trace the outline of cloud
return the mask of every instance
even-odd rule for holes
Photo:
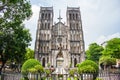
[[[112,1],[113,0],[88,0],[90,1],[86,0],[81,0],[80,6],[81,8],[81,13],[83,29],[84,33],[85,45],[85,49],[87,49],[89,44],[93,43],[91,42],[96,42],[96,38],[97,39],[99,40],[98,38],[100,38],[100,40],[105,40],[104,39],[106,40],[106,36],[111,36],[109,35],[114,34],[117,32],[120,32],[119,29],[120,31],[120,17],[119,12],[120,14],[120,8],[118,2],[120,2],[120,1],[116,0]],[[103,41],[97,41],[98,43],[101,42],[100,43]],[[102,34],[103,36],[101,36]],[[103,35],[107,35],[105,36]]]

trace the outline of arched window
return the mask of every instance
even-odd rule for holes
[[[50,29],[50,23],[48,23],[48,29]]]
[[[76,67],[77,61],[76,57],[74,60],[74,67]]]
[[[44,34],[43,38],[44,36],[44,40],[46,40],[46,34]]]
[[[76,20],[78,20],[78,14],[76,14]]]
[[[75,20],[75,15],[73,13],[73,20]]]
[[[48,23],[46,23],[46,31],[48,28]]]
[[[75,29],[75,23],[72,24],[72,29]]]
[[[47,12],[45,15],[45,19],[47,19]]]
[[[45,58],[43,58],[42,62],[42,66],[45,67]]]
[[[50,12],[48,15],[48,19],[50,19]]]
[[[44,13],[42,13],[41,18],[44,19]]]
[[[71,14],[69,14],[69,18],[71,21]]]

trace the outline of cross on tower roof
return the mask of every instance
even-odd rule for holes
[[[60,9],[59,11],[59,18],[58,19],[60,23],[62,19],[60,13]]]

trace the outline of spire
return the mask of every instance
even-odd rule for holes
[[[58,19],[60,23],[62,19],[60,13],[60,9],[59,11],[59,18]]]

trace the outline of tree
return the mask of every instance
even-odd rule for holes
[[[111,66],[116,64],[116,59],[114,58],[112,58],[108,56],[101,56],[99,60],[99,63],[103,69],[106,69]]]
[[[93,75],[93,80],[95,80],[97,76],[99,70],[98,66],[94,61],[90,60],[86,60],[81,63],[77,64],[78,72],[80,74],[88,73],[92,73]]]
[[[103,51],[103,47],[98,45],[97,43],[93,43],[89,45],[89,48],[86,52],[87,59],[90,60],[94,61],[98,63],[99,59],[99,57],[103,54],[101,52]]]
[[[3,50],[1,54],[0,55],[1,55],[1,59],[3,64],[1,68],[2,70],[2,68],[6,62],[7,60],[11,60],[10,61],[18,63],[20,65],[24,59],[26,51],[26,47],[28,46],[30,41],[31,41],[31,37],[29,32],[30,31],[21,26],[19,27],[18,25],[18,29],[17,29],[12,33],[9,35],[8,33],[8,36],[4,39],[2,45],[3,43],[3,47],[1,46]]]
[[[103,52],[103,55],[106,56],[111,56],[109,57],[120,59],[120,38],[114,38],[108,41],[107,42],[107,43]]]
[[[0,3],[0,12],[2,15],[1,14],[0,19],[6,21],[6,22],[10,22],[14,20],[14,21],[19,22],[21,22],[21,24],[23,20],[24,21],[27,17],[27,19],[31,16],[32,12],[30,8],[31,8],[30,2],[27,0],[1,0]]]
[[[26,49],[25,60],[32,59],[34,58],[34,50],[33,50],[29,48]]]
[[[29,32],[29,30],[25,29],[24,25],[22,24],[25,19],[29,19],[30,18],[32,14],[30,2],[26,0],[1,0],[0,3],[0,15],[1,13],[0,18],[0,54],[2,63],[2,67],[0,69],[0,73],[2,69],[7,60],[15,61],[19,63],[21,63],[21,61],[24,57],[24,55],[26,51],[26,47],[30,46],[29,45],[30,40],[31,42],[31,36]]]
[[[90,60],[86,60],[81,63],[79,63],[76,65],[78,69],[78,71],[80,74],[83,73],[98,73],[99,68],[98,67],[98,66],[94,61]]]

